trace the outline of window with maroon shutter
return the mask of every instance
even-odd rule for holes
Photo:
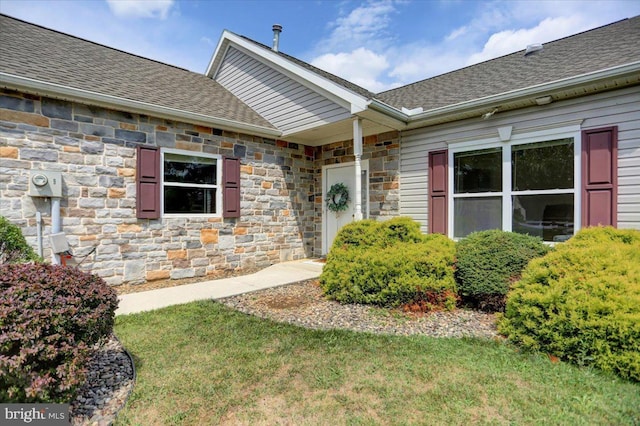
[[[159,149],[154,147],[137,146],[137,163],[136,174],[137,178],[136,187],[136,212],[138,218],[153,219],[160,217],[160,153]]]
[[[429,233],[436,233],[447,234],[447,225],[448,221],[447,210],[447,199],[448,153],[448,150],[429,152]]]
[[[240,162],[239,158],[223,157],[223,218],[235,218],[240,217]]]
[[[162,148],[162,185],[163,215],[209,215],[222,216],[223,189],[222,184],[222,157],[218,155],[177,149]]]
[[[611,127],[582,131],[582,227],[590,226],[605,225],[617,226],[617,127]]]

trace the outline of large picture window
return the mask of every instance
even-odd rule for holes
[[[167,149],[162,151],[162,197],[163,213],[170,215],[191,215],[195,214],[212,215],[221,215],[221,160],[219,156]]]
[[[451,164],[450,169],[453,192],[451,196],[452,210],[452,237],[462,238],[473,232],[491,229],[500,229],[537,236],[546,241],[562,241],[571,237],[577,225],[578,194],[576,188],[579,149],[576,145],[576,137],[545,138],[533,141],[525,139],[508,143],[494,143],[466,148],[455,148],[451,150]]]

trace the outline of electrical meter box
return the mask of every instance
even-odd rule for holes
[[[61,172],[49,171],[31,170],[29,182],[29,195],[33,197],[62,197],[62,177]]]

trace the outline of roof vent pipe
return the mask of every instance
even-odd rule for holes
[[[278,24],[274,24],[272,28],[273,30],[273,45],[272,50],[276,52],[280,51],[279,50],[279,42],[280,34],[282,31],[282,26]]]

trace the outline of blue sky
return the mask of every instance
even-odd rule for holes
[[[581,1],[502,1],[440,0],[326,1],[301,0],[297,1],[125,0],[77,0],[67,1],[45,0],[0,0],[0,12],[30,22],[146,57],[199,72],[204,72],[221,34],[226,29],[269,45],[272,40],[272,23],[284,26],[279,49],[375,92],[406,84],[523,49],[529,44],[549,41],[640,14],[640,2],[629,0]]]

